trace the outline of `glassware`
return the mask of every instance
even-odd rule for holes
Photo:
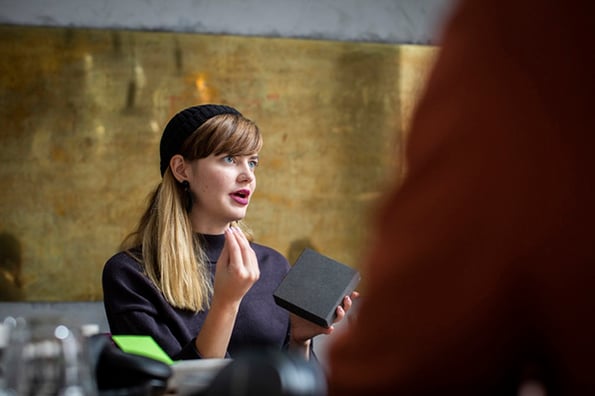
[[[97,396],[97,390],[85,339],[78,331],[61,323],[59,318],[51,317],[34,317],[27,320],[20,318],[14,319],[8,323],[9,329],[8,342],[2,358],[2,366],[3,380],[1,396]]]

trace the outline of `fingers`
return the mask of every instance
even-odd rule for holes
[[[217,262],[217,267],[215,275],[215,282],[214,299],[228,303],[240,301],[252,286],[258,279],[260,274],[257,257],[249,242],[239,229],[228,228],[224,231],[225,243],[220,256]]]
[[[352,298],[360,297],[358,292],[354,292],[349,296],[345,296],[342,303],[336,309],[336,316],[331,326],[327,327],[323,327],[298,316],[294,314],[290,314],[291,322],[291,337],[296,342],[302,342],[315,336],[323,334],[329,335],[334,331],[335,327],[334,325],[344,319],[348,312],[352,307]]]
[[[341,305],[338,306],[336,310],[336,317],[333,323],[337,323],[341,321],[346,315],[348,311],[352,308],[353,302],[352,298],[357,298],[359,297],[359,293],[354,291],[349,295],[351,296],[345,296]]]
[[[352,305],[352,300],[349,296],[345,296],[343,300],[342,308],[343,308],[345,312],[349,311]]]
[[[224,235],[226,240],[224,244],[223,248],[217,262],[217,271],[221,270],[222,269],[227,270],[230,260],[230,250],[229,245],[232,243],[228,240],[230,239],[227,230],[224,233]]]
[[[339,322],[345,317],[346,311],[340,304],[336,309],[336,317],[333,322],[333,323],[337,323]]]
[[[242,255],[241,250],[234,232],[232,228],[226,228],[224,232],[225,238],[226,239],[223,251],[227,251],[228,259],[223,261],[226,265],[228,271],[235,269],[239,266],[241,266]]]
[[[332,325],[328,327],[319,327],[320,331],[319,330],[319,334],[322,334],[329,335],[334,331],[335,327],[336,326]]]
[[[232,227],[225,230],[226,239],[229,245],[230,254],[229,261],[230,270],[232,269],[255,281],[259,278],[260,272],[256,255],[249,242],[243,232],[237,228]]]
[[[258,279],[260,274],[257,260],[256,255],[244,233],[240,229],[233,227],[232,230],[238,244],[240,248],[242,257],[242,262],[245,268],[250,274],[254,279]]]
[[[353,291],[349,296],[345,296],[344,298],[341,306],[345,312],[345,313],[350,310],[353,304],[353,300],[358,298],[360,297],[360,293],[356,291]]]

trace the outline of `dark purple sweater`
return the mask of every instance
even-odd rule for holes
[[[200,358],[195,346],[194,341],[205,319],[207,311],[198,313],[174,308],[165,300],[161,292],[155,287],[144,273],[139,263],[126,253],[120,252],[109,259],[105,265],[102,277],[104,304],[111,333],[115,335],[130,334],[152,336],[170,357],[175,360],[192,359]],[[272,294],[289,269],[289,262],[278,252],[265,246],[253,243],[251,245],[257,256],[260,269],[260,277],[244,297],[241,303],[227,352],[227,357],[232,357],[244,348],[267,347],[282,348],[287,345],[289,330],[289,313],[275,304]],[[224,235],[203,235],[211,272],[214,277],[216,261],[223,247]]]

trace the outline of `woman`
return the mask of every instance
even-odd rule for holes
[[[240,227],[256,185],[255,171],[263,142],[257,125],[229,106],[207,104],[184,109],[172,118],[163,132],[160,147],[162,181],[156,189],[136,230],[122,243],[122,250],[107,261],[103,273],[103,288],[105,309],[112,334],[134,334],[151,335],[173,360],[230,357],[244,348],[265,347],[287,348],[309,358],[311,351],[311,338],[319,334],[330,334],[334,328],[323,328],[292,315],[275,304],[272,294],[289,269],[288,261],[278,251],[249,241]],[[337,310],[337,321],[341,320],[352,304],[349,295]]]

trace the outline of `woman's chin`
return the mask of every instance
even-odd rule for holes
[[[240,221],[244,219],[246,215],[246,211],[245,210],[243,211],[234,213],[234,214],[230,216],[230,222],[235,222]]]

